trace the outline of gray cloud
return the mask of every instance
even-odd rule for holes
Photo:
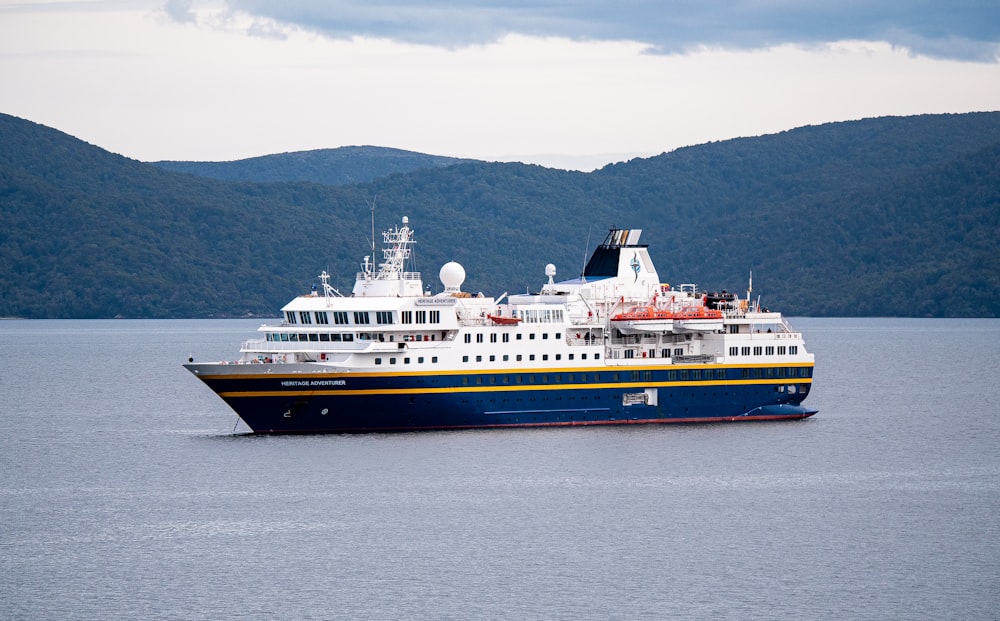
[[[656,53],[678,53],[704,46],[744,49],[789,43],[811,44],[848,39],[883,40],[922,55],[980,61],[996,62],[1000,53],[1000,3],[995,0],[800,0],[468,0],[457,3],[440,0],[225,0],[231,9],[320,32],[332,37],[371,36],[444,47],[457,47],[491,42],[512,33],[541,36],[557,36],[580,40],[630,40],[648,43]],[[175,10],[184,5],[177,0],[168,0]]]
[[[164,5],[164,10],[170,18],[178,22],[195,22],[195,16],[192,10],[192,0],[167,0]]]

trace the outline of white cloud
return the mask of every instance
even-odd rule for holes
[[[705,46],[684,55],[649,54],[650,45],[631,41],[578,41],[565,38],[508,35],[493,43],[452,49],[362,37],[334,40],[311,31],[217,5],[181,4],[171,9],[192,17],[180,23],[161,8],[11,12],[0,23],[0,110],[50,125],[108,149],[143,160],[176,159],[223,160],[287,151],[365,144],[488,160],[509,158],[583,168],[708,141],[779,131],[797,126],[873,116],[1000,109],[1000,65],[928,59],[887,43],[856,41],[803,46],[781,45],[749,52]],[[606,162],[589,158],[606,153]]]

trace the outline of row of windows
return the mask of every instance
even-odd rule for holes
[[[804,378],[811,377],[812,368],[808,367],[792,368],[778,367],[774,368],[769,367],[763,368],[741,369],[741,377],[749,379],[752,378],[785,378],[802,377]]]
[[[388,361],[390,365],[396,365],[398,360],[397,357],[390,357]],[[416,364],[423,364],[425,361],[425,357],[419,355],[416,360]],[[412,360],[411,357],[403,357],[402,360],[403,364],[411,364]],[[383,358],[378,357],[374,359],[376,365],[383,365]],[[433,363],[438,363],[438,356],[433,356],[430,361]]]
[[[285,311],[285,317],[287,324],[298,324],[309,325],[314,323],[328,326],[331,322],[335,325],[350,325],[349,318],[353,317],[353,324],[358,325],[371,325],[371,316],[374,312],[376,323],[380,325],[390,325],[394,323],[392,311],[354,311],[351,315],[346,311]],[[414,324],[441,323],[440,310],[420,310],[416,311],[400,311],[400,323],[407,324]]]
[[[624,352],[624,358],[628,359],[632,359],[636,358],[637,352],[633,349],[626,349]],[[664,358],[671,358],[671,349],[667,348],[661,349],[661,356]],[[673,357],[682,356],[684,353],[684,348],[673,348]],[[651,348],[648,352],[648,358],[656,358],[656,350]],[[642,357],[647,357],[647,352],[642,352]]]
[[[589,373],[489,375],[464,376],[462,380],[462,385],[478,384],[511,384],[590,383],[632,381],[653,381],[652,371],[632,371],[628,373]],[[704,370],[682,370],[668,371],[666,380],[671,381],[700,380],[721,380],[726,378],[726,369],[706,369]],[[756,372],[762,372],[765,377],[810,377],[810,368],[768,368],[766,369],[742,369],[744,376],[749,371],[753,377],[763,377]]]
[[[507,354],[503,354],[500,361],[508,362],[511,357]],[[488,362],[495,362],[497,359],[497,355],[488,355]],[[523,354],[517,354],[514,361],[519,362],[523,361]],[[562,361],[562,354],[558,353],[554,355],[554,360],[558,361]],[[536,361],[536,354],[528,354],[528,361]],[[541,354],[541,361],[549,361],[549,354]],[[483,356],[478,354],[475,358],[475,362],[483,362]],[[462,358],[462,362],[469,362],[471,357],[465,354]],[[581,353],[581,360],[588,360],[588,353]],[[567,360],[575,360],[575,354],[569,353]],[[600,353],[594,353],[592,358],[596,360],[600,359]]]
[[[584,373],[576,374],[570,373],[568,374],[527,374],[491,376],[475,376],[471,378],[467,376],[462,378],[462,385],[474,384],[479,385],[486,383],[491,385],[500,384],[539,384],[562,383],[572,383],[601,382],[602,373],[588,374]]]
[[[751,355],[751,350],[755,356],[766,355],[775,355],[775,349],[778,355],[797,355],[798,347],[794,345],[790,346],[783,346],[771,346],[743,346],[741,347],[733,346],[729,348],[729,355],[734,356],[741,355],[746,356]]]
[[[513,316],[516,317],[520,316],[524,323],[528,324],[539,323],[563,323],[563,313],[562,309],[527,309],[529,310],[514,311]]]
[[[268,333],[265,339],[269,341],[290,341],[295,342],[318,341],[354,341],[353,333],[336,334],[314,333]],[[357,335],[358,340],[365,340],[394,341],[396,334],[389,334],[387,339],[384,333],[370,333],[364,332]],[[435,334],[419,334],[411,335],[407,334],[402,337],[404,341],[432,341],[437,340]],[[499,340],[505,343],[510,342],[510,332],[503,332]],[[485,343],[484,333],[477,333],[474,338],[476,343]],[[499,342],[497,333],[490,333],[488,342],[495,343]],[[467,332],[464,336],[465,343],[471,343],[473,335]],[[554,333],[554,339],[561,340],[562,333]],[[549,339],[549,333],[542,333],[541,338],[545,340]],[[517,332],[515,340],[522,340],[523,334]],[[529,333],[529,340],[535,340],[537,335],[533,333]],[[364,325],[365,321],[355,322]]]
[[[415,311],[400,311],[400,323],[405,324],[423,324],[428,323],[428,315],[430,323],[440,323],[440,310],[434,310],[428,311],[424,310],[419,310]]]
[[[355,340],[354,333],[266,333],[266,340],[276,342],[351,342]]]
[[[494,343],[498,343],[498,334],[492,331],[489,335],[489,342]],[[510,332],[503,332],[500,336],[503,343],[510,342]],[[484,333],[475,333],[475,343],[484,343]],[[473,338],[471,333],[464,334],[464,343],[471,343]],[[515,333],[515,340],[523,340],[523,333]],[[529,333],[529,340],[536,340],[538,334],[534,333]],[[554,333],[554,340],[561,340],[562,333]],[[541,333],[542,340],[548,340],[550,335],[547,333]]]
[[[386,342],[386,335],[382,333],[359,332],[355,336],[355,333],[266,333],[266,340],[276,342],[352,342],[356,340]],[[437,341],[435,334],[401,335],[404,342],[417,341]],[[389,343],[394,341],[396,335],[390,334],[388,338]]]

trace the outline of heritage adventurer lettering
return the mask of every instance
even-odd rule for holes
[[[346,380],[287,380],[281,381],[281,385],[286,387],[317,386],[346,386]]]

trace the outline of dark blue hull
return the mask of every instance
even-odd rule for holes
[[[800,419],[817,413],[801,405],[811,386],[812,365],[785,367],[702,367],[691,369],[588,370],[584,373],[553,372],[426,375],[324,374],[229,373],[214,375],[199,373],[200,377],[231,406],[255,433],[345,433],[508,427],[659,423],[682,423]]]

